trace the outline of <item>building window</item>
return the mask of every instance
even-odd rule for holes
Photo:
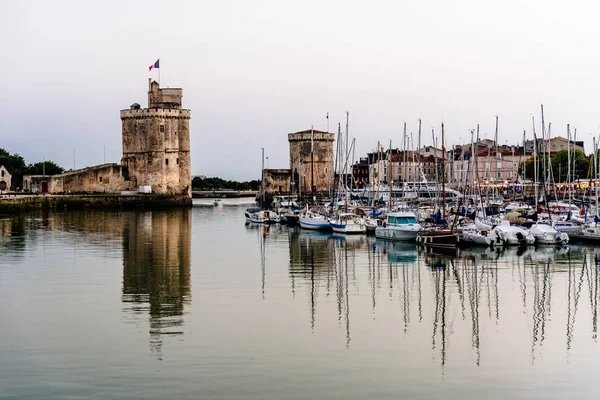
[[[176,164],[179,164],[179,160],[178,157],[176,160]]]
[[[99,180],[99,182],[102,183],[102,178],[100,175]]]
[[[160,133],[164,133],[165,131],[165,126],[161,124],[159,127],[159,129]]]
[[[152,163],[152,153],[148,153],[148,165],[151,165]]]
[[[1,172],[1,176],[4,177],[5,176],[5,172],[3,169]]]
[[[169,161],[167,157],[165,160],[166,165],[170,164],[169,163]]]

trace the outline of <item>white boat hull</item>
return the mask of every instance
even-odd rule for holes
[[[365,225],[354,224],[350,224],[342,225],[331,223],[331,227],[333,231],[337,233],[354,234],[362,234],[366,232],[366,228]]]
[[[387,239],[385,240],[408,241],[415,241],[418,233],[421,227],[409,226],[404,227],[400,226],[388,226],[386,227],[377,227],[375,230],[375,234],[376,238]]]
[[[310,218],[300,217],[299,221],[301,228],[305,229],[318,230],[331,230],[332,228],[328,220],[322,219]]]

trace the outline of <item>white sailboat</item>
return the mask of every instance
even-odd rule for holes
[[[359,216],[355,214],[351,213],[339,213],[336,217],[329,220],[329,222],[333,231],[338,233],[353,234],[362,234],[366,233],[366,227],[363,219]]]

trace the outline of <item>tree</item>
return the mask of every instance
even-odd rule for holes
[[[24,173],[26,175],[53,175],[63,173],[64,169],[55,163],[51,161],[47,161],[43,162],[38,162],[34,164],[30,164],[25,168]]]
[[[18,187],[22,186],[22,182],[23,172],[25,168],[25,162],[23,158],[15,152],[15,154],[11,154],[4,149],[0,148],[0,165],[4,165],[9,171],[12,175],[12,183],[13,187]]]
[[[552,169],[552,173],[555,182],[566,182],[568,178],[567,174],[569,170],[568,162],[569,158],[567,150],[561,150],[553,155],[550,159]],[[591,158],[587,156],[580,149],[571,154],[571,173],[574,179],[585,179],[589,177],[590,166]],[[530,157],[527,161],[523,162],[520,167],[520,173],[525,172],[527,178],[533,180],[534,170],[533,157]],[[547,167],[547,163],[546,159],[542,157],[538,157],[538,181],[542,180],[543,174],[542,169]],[[551,179],[547,176],[547,180]]]

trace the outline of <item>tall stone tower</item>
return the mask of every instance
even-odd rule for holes
[[[189,122],[191,115],[190,109],[182,109],[182,88],[160,88],[158,83],[149,79],[148,108],[142,109],[139,104],[135,103],[128,109],[120,111],[122,126],[123,156],[121,161],[123,177],[132,189],[136,189],[140,186],[151,186],[153,194],[186,195],[191,197],[191,175]]]
[[[290,151],[290,167],[294,191],[304,193],[312,193],[311,182],[313,180],[316,192],[328,191],[334,184],[334,157],[333,146],[335,134],[331,133],[314,130],[307,130],[288,134],[289,147]]]

